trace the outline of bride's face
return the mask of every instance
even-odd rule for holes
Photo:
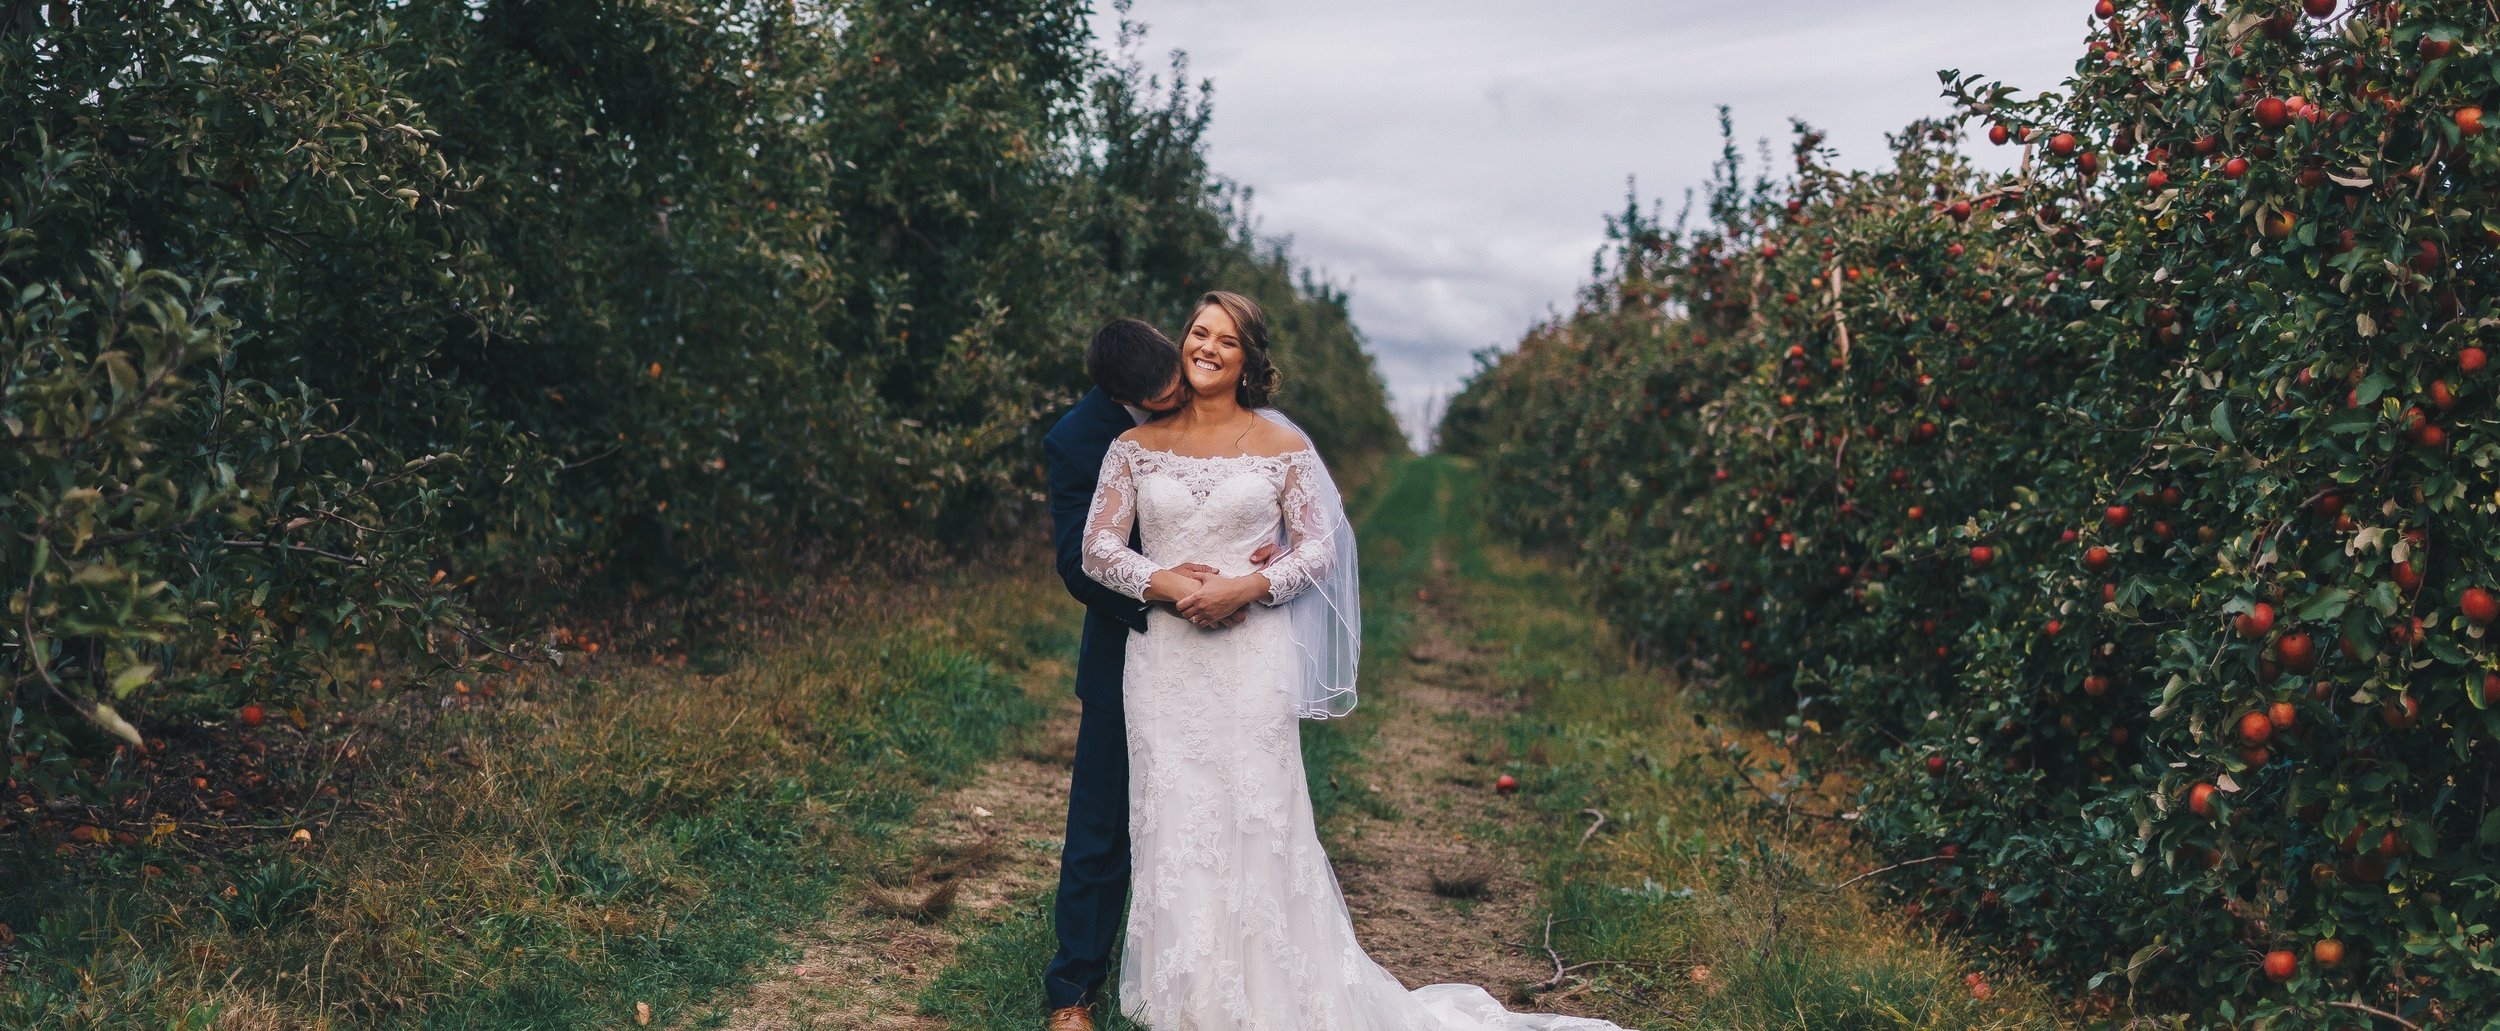
[[[1191,321],[1182,344],[1184,359],[1183,371],[1194,394],[1198,396],[1228,395],[1234,392],[1242,374],[1243,352],[1235,321],[1221,305],[1208,304],[1201,307]]]

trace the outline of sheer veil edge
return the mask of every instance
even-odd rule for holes
[[[1355,536],[1340,493],[1323,461],[1313,460],[1312,504],[1325,516],[1331,540],[1324,542],[1333,556],[1327,577],[1285,604],[1298,663],[1295,715],[1305,719],[1328,719],[1348,716],[1356,706],[1361,642],[1359,575]],[[1258,414],[1298,434],[1309,445],[1310,435],[1275,408],[1260,408]],[[1288,539],[1288,533],[1280,522],[1280,545],[1290,548],[1306,543]]]

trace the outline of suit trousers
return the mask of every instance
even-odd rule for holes
[[[1109,697],[1084,700],[1070,785],[1068,819],[1054,914],[1060,945],[1045,974],[1046,995],[1051,1009],[1091,1003],[1106,980],[1115,943],[1124,924],[1131,870],[1127,829],[1128,769],[1124,711],[1115,683]]]

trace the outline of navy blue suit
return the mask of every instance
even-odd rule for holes
[[[1095,388],[1053,426],[1044,440],[1058,572],[1070,593],[1087,608],[1076,673],[1076,693],[1082,703],[1055,915],[1059,948],[1044,977],[1051,1009],[1089,1003],[1105,981],[1131,881],[1127,823],[1128,774],[1122,684],[1127,634],[1146,631],[1146,605],[1092,580],[1082,569],[1082,536],[1104,456],[1112,441],[1136,424],[1126,408]]]

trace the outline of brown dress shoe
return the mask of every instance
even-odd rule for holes
[[[1088,1007],[1082,1006],[1070,1006],[1053,1011],[1046,1026],[1047,1031],[1094,1031],[1095,1023]]]

